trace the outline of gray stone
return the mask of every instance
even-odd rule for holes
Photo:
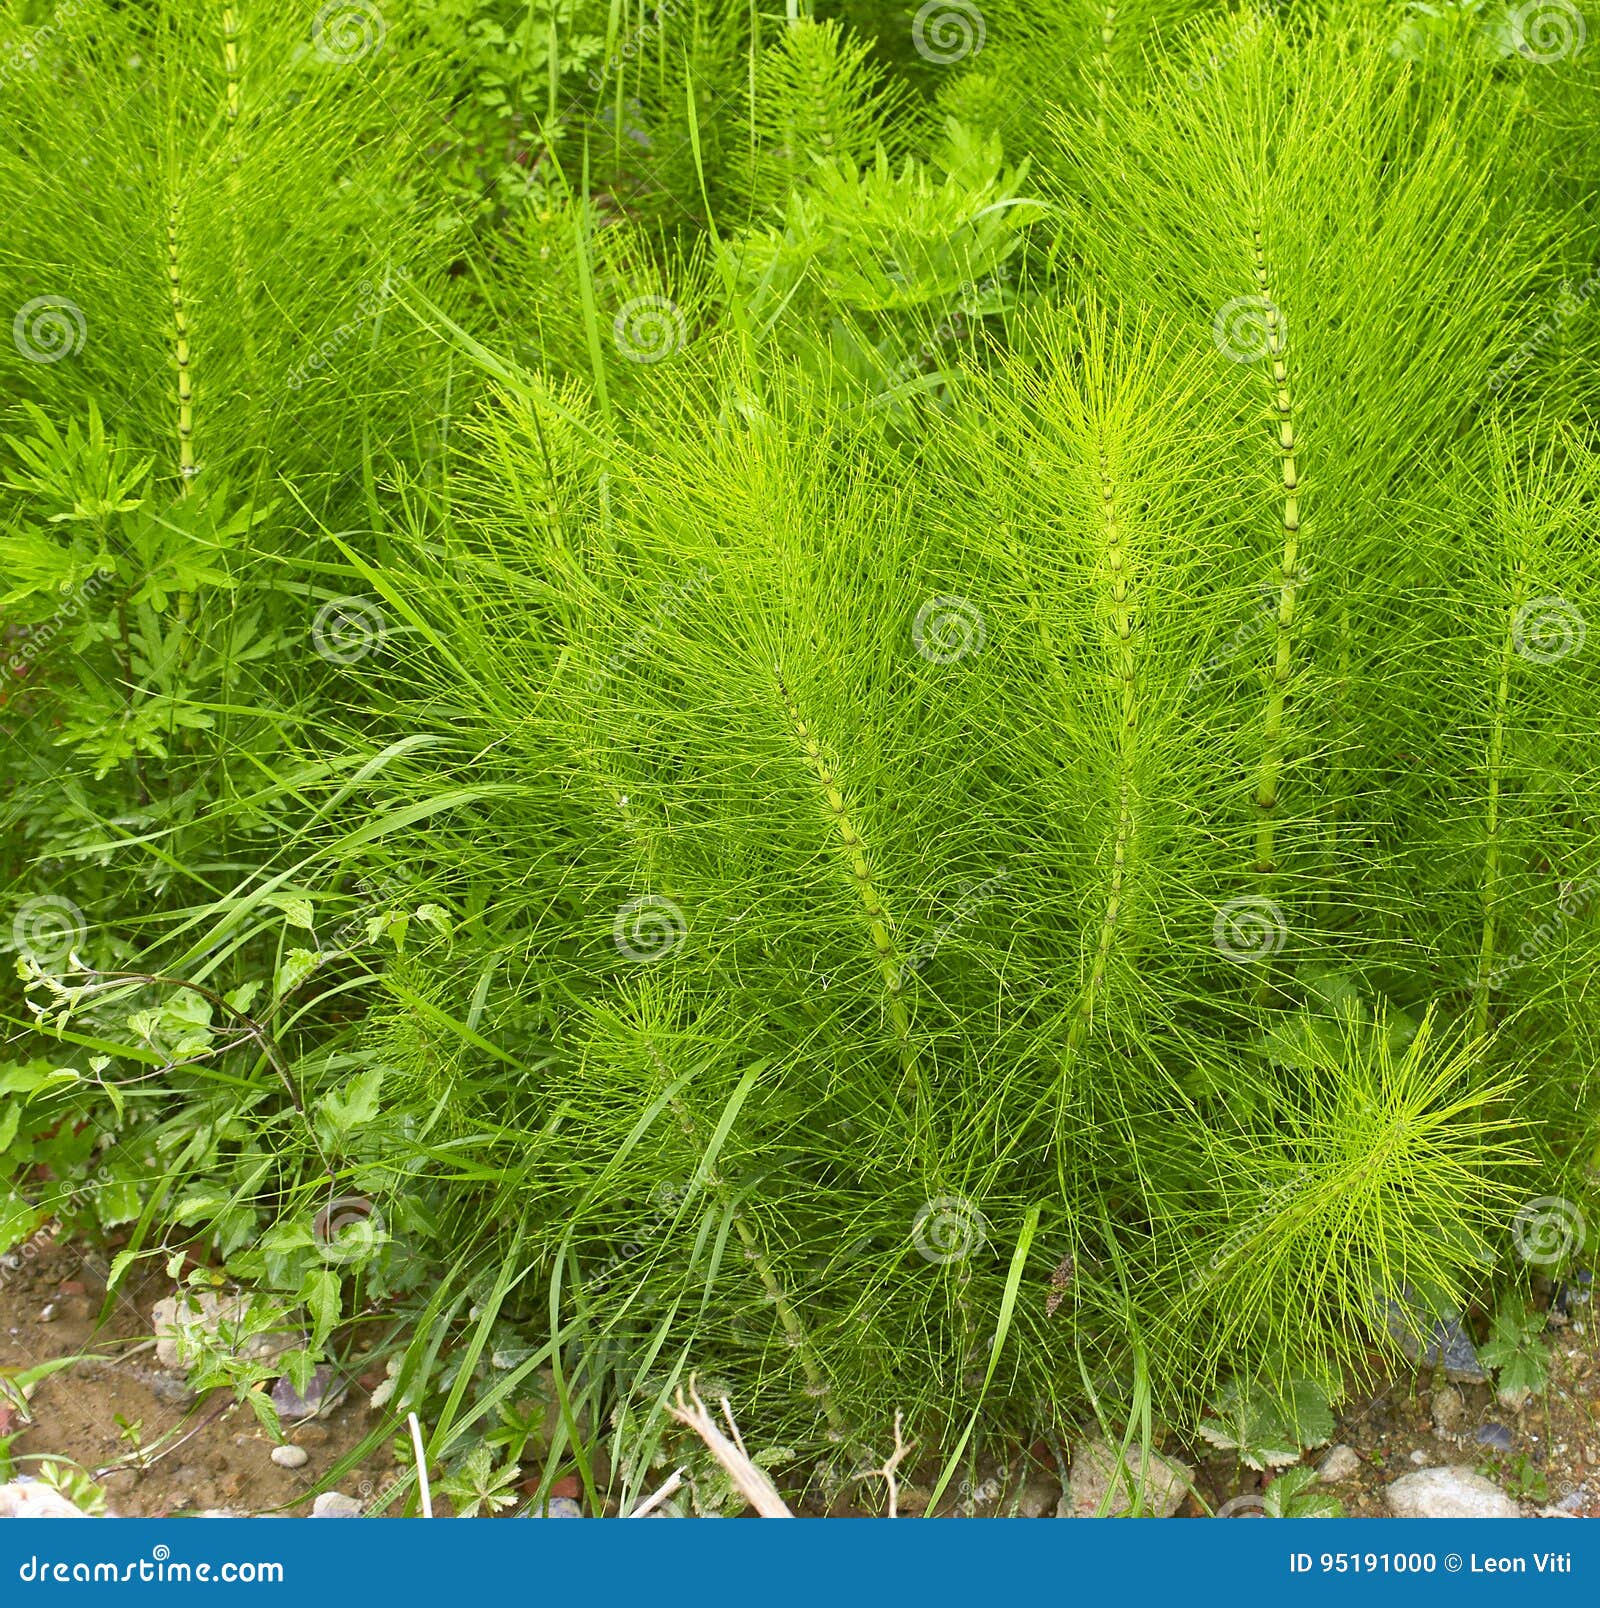
[[[1104,1516],[1120,1516],[1130,1511],[1129,1483],[1136,1484],[1142,1497],[1141,1507],[1149,1517],[1173,1517],[1193,1484],[1193,1470],[1152,1450],[1146,1459],[1138,1447],[1130,1447],[1124,1459],[1128,1473],[1120,1471],[1118,1451],[1102,1440],[1082,1443],[1073,1454],[1067,1491],[1057,1509],[1057,1517],[1091,1517],[1104,1512]]]
[[[1403,1475],[1391,1483],[1386,1494],[1391,1511],[1400,1518],[1516,1518],[1521,1516],[1519,1507],[1494,1483],[1467,1467],[1434,1467]]]
[[[362,1517],[364,1512],[362,1501],[338,1491],[328,1491],[317,1496],[313,1503],[311,1517],[334,1519]]]
[[[1489,1377],[1480,1362],[1472,1342],[1455,1314],[1431,1315],[1413,1305],[1409,1309],[1391,1300],[1387,1306],[1387,1324],[1389,1332],[1406,1356],[1424,1367],[1442,1367],[1447,1378],[1458,1383],[1483,1383]]]
[[[303,1467],[308,1461],[308,1453],[301,1447],[290,1444],[274,1447],[270,1455],[273,1463],[282,1469],[293,1470]]]
[[[1362,1467],[1361,1459],[1355,1451],[1347,1445],[1341,1444],[1332,1447],[1324,1456],[1318,1466],[1318,1477],[1321,1482],[1332,1484],[1341,1482],[1356,1475]]]
[[[1474,1439],[1479,1444],[1503,1451],[1508,1451],[1512,1449],[1514,1438],[1510,1430],[1505,1426],[1491,1421],[1480,1426],[1475,1433]]]
[[[314,1416],[320,1409],[333,1380],[332,1369],[324,1365],[315,1368],[307,1384],[304,1396],[297,1392],[288,1376],[281,1377],[271,1386],[270,1399],[283,1421],[293,1422]]]
[[[584,1517],[581,1508],[575,1500],[563,1497],[548,1498],[544,1512],[532,1505],[519,1516],[526,1518],[577,1519]],[[659,1509],[650,1516],[675,1517],[679,1515],[661,1513]]]

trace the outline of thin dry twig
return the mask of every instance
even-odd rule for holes
[[[679,1386],[676,1405],[668,1408],[670,1415],[696,1432],[752,1507],[764,1518],[794,1518],[793,1514],[781,1497],[768,1476],[719,1429],[696,1390],[692,1375],[688,1387],[691,1405],[685,1402],[683,1386]],[[725,1399],[723,1404],[731,1427],[734,1421]]]
[[[897,1470],[903,1460],[916,1445],[915,1441],[908,1443],[903,1439],[903,1411],[897,1410],[894,1423],[894,1451],[884,1464],[878,1468],[862,1471],[853,1477],[858,1480],[879,1477],[885,1480],[888,1494],[888,1518],[898,1518],[898,1498],[899,1492]]]
[[[658,1490],[644,1500],[624,1517],[637,1519],[646,1517],[680,1489],[684,1482],[684,1470],[681,1466],[673,1472]]]

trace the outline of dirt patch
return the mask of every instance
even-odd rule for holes
[[[304,1516],[317,1492],[333,1488],[361,1499],[369,1512],[399,1511],[380,1497],[397,1477],[384,1444],[334,1477],[376,1426],[361,1385],[350,1379],[343,1395],[315,1418],[287,1429],[287,1441],[308,1453],[303,1467],[286,1470],[270,1460],[275,1443],[250,1410],[221,1390],[197,1397],[177,1374],[156,1365],[151,1308],[173,1288],[157,1271],[135,1279],[105,1306],[105,1261],[92,1251],[38,1240],[0,1265],[0,1376],[63,1357],[85,1358],[36,1385],[26,1426],[0,1398],[0,1436],[15,1435],[10,1452],[19,1472],[33,1472],[44,1457],[74,1463],[105,1488],[109,1512],[126,1517],[185,1516],[209,1511]],[[1477,1466],[1530,1511],[1555,1510],[1578,1517],[1600,1517],[1600,1334],[1587,1306],[1583,1317],[1549,1330],[1549,1388],[1517,1411],[1499,1402],[1491,1385],[1450,1385],[1440,1376],[1402,1379],[1357,1397],[1343,1411],[1332,1443],[1351,1448],[1360,1465],[1330,1488],[1352,1517],[1389,1517],[1385,1491],[1390,1481],[1421,1466]],[[1020,1502],[993,1502],[987,1489],[951,1494],[948,1512],[1005,1510],[1048,1516],[1060,1489],[1042,1444],[1027,1462]],[[1195,1485],[1212,1510],[1261,1492],[1269,1481],[1219,1454],[1198,1461]],[[1178,1516],[1204,1517],[1207,1509],[1191,1495]],[[861,1516],[862,1509],[850,1502],[823,1510]],[[577,1496],[575,1481],[563,1481],[556,1494]],[[1017,1480],[996,1480],[994,1499]]]
[[[109,1512],[126,1517],[179,1516],[223,1509],[231,1513],[306,1515],[318,1490],[334,1487],[372,1503],[395,1470],[377,1468],[377,1457],[330,1480],[328,1474],[358,1447],[373,1426],[362,1389],[353,1386],[337,1404],[302,1425],[286,1426],[288,1442],[306,1450],[307,1462],[296,1470],[281,1468],[270,1460],[275,1443],[248,1407],[220,1390],[196,1397],[181,1376],[155,1366],[151,1307],[173,1288],[156,1273],[119,1290],[102,1322],[106,1265],[95,1253],[38,1241],[0,1270],[0,1372],[16,1372],[59,1357],[83,1355],[87,1358],[39,1382],[32,1394],[26,1427],[14,1411],[0,1406],[0,1435],[15,1434],[10,1453],[20,1473],[33,1473],[42,1457],[74,1462],[105,1488]]]
[[[1401,1379],[1358,1396],[1343,1409],[1331,1444],[1348,1446],[1359,1458],[1359,1469],[1328,1487],[1352,1517],[1390,1517],[1385,1488],[1395,1479],[1420,1467],[1475,1466],[1531,1512],[1554,1508],[1575,1517],[1600,1517],[1600,1340],[1592,1317],[1549,1331],[1549,1388],[1517,1411],[1499,1402],[1491,1385],[1450,1384],[1440,1375]],[[1217,1509],[1234,1497],[1258,1495],[1268,1481],[1225,1456],[1202,1462],[1195,1482]],[[1203,1511],[1192,1500],[1182,1513],[1192,1516]],[[1305,1461],[1319,1464],[1326,1450],[1310,1453]]]

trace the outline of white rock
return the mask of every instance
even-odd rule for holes
[[[188,1292],[156,1302],[151,1315],[157,1344],[156,1357],[160,1367],[180,1371],[186,1366],[180,1355],[180,1337],[192,1347],[198,1340],[220,1341],[221,1325],[240,1326],[252,1309],[252,1297],[242,1292]],[[302,1337],[287,1326],[267,1332],[254,1334],[237,1347],[237,1354],[249,1360],[270,1360],[297,1345]]]
[[[20,1480],[0,1485],[0,1518],[85,1518],[89,1516],[48,1486],[31,1480]]]
[[[1318,1466],[1318,1479],[1324,1483],[1338,1483],[1356,1475],[1361,1469],[1361,1459],[1349,1445],[1340,1444],[1332,1447],[1325,1455]]]
[[[291,1470],[301,1468],[308,1462],[308,1453],[301,1447],[289,1443],[272,1448],[271,1461],[279,1467]]]
[[[1129,1482],[1137,1483],[1142,1494],[1142,1508],[1149,1517],[1173,1517],[1192,1485],[1193,1470],[1152,1450],[1146,1460],[1138,1447],[1130,1447],[1125,1458],[1128,1474],[1119,1471],[1117,1451],[1102,1440],[1081,1444],[1073,1454],[1067,1492],[1057,1509],[1057,1517],[1092,1517],[1104,1511],[1105,1516],[1120,1516],[1130,1511]]]
[[[1467,1467],[1435,1467],[1400,1476],[1387,1489],[1387,1499],[1393,1514],[1403,1518],[1516,1518],[1521,1516],[1519,1507],[1494,1483]]]
[[[364,1511],[362,1501],[338,1491],[329,1491],[318,1495],[313,1502],[311,1518],[361,1518]]]
[[[1016,1496],[1017,1518],[1042,1518],[1050,1516],[1057,1506],[1062,1494],[1058,1479],[1039,1476],[1026,1481]]]

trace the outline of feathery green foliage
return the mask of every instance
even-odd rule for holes
[[[0,165],[15,203],[0,279],[19,324],[6,369],[1,609],[18,673],[4,708],[13,948],[9,1239],[55,1214],[118,1233],[122,1264],[198,1240],[221,1269],[311,1310],[317,1344],[393,1352],[387,1412],[423,1406],[462,1500],[498,1504],[502,1469],[602,1440],[631,1496],[674,1431],[661,1408],[692,1369],[733,1393],[795,1485],[829,1499],[875,1460],[897,1410],[938,1464],[1094,1416],[1128,1440],[1194,1430],[1215,1403],[1330,1401],[1436,1307],[1487,1310],[1532,1272],[1581,1256],[1597,1127],[1597,553],[1594,55],[1496,11],[1444,29],[1373,6],[957,4],[915,25],[876,6],[800,7],[432,6],[412,20],[356,4],[338,36],[242,0],[199,29],[166,4],[83,5],[5,80]],[[525,1400],[542,1380],[560,1405],[536,1454]]]

